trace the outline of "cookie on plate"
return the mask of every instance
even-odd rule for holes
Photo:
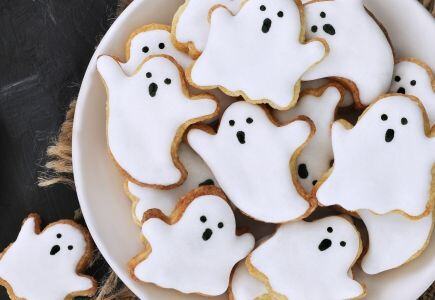
[[[270,223],[279,223],[304,218],[314,209],[315,203],[310,201],[296,177],[296,160],[302,148],[312,136],[315,130],[312,121],[305,117],[301,117],[288,124],[280,126],[275,123],[265,109],[258,105],[251,104],[245,101],[239,101],[229,106],[223,115],[217,133],[213,134],[199,129],[193,129],[188,132],[188,141],[192,148],[202,157],[233,204],[245,214],[257,220]]]
[[[334,166],[327,175],[321,181],[321,185],[315,188],[318,201],[322,206],[338,205],[349,211],[367,209],[378,214],[383,214],[395,211],[399,212],[412,219],[419,219],[428,215],[432,210],[435,198],[433,171],[435,160],[435,140],[429,133],[428,118],[420,102],[416,97],[399,94],[392,94],[381,97],[367,108],[353,128],[350,124],[341,120],[334,123],[332,129],[332,143],[334,155]]]
[[[352,223],[340,216],[333,216],[310,222],[302,221],[283,224],[271,238],[263,243],[250,254],[247,259],[247,264],[249,272],[264,283],[268,288],[270,293],[280,299],[353,299],[361,297],[365,294],[364,287],[352,278],[351,268],[359,257],[362,249],[362,243],[358,232]]]
[[[236,263],[246,257],[255,245],[253,235],[246,233],[240,236],[236,235],[236,224],[234,214],[223,193],[219,188],[211,186],[203,186],[192,191],[182,198],[168,220],[164,221],[158,218],[159,214],[154,211],[150,211],[144,215],[144,222],[142,226],[142,233],[146,244],[145,251],[131,260],[129,265],[131,274],[135,279],[145,282],[153,283],[164,288],[171,288],[184,293],[195,293],[212,296],[223,294],[227,290],[231,272]]]
[[[303,31],[303,11],[300,1],[278,0],[247,0],[235,16],[226,8],[222,6],[216,6],[210,13],[210,19],[211,27],[206,48],[189,71],[187,76],[191,84],[202,89],[210,89],[218,87],[226,93],[232,96],[241,96],[250,103],[266,103],[276,109],[285,110],[295,105],[299,95],[301,77],[310,68],[323,59],[327,52],[327,44],[322,40],[305,42]]]
[[[394,56],[388,38],[376,21],[365,8],[362,0],[313,0],[304,5],[307,27],[306,31],[309,38],[320,38],[325,39],[329,47],[329,54],[320,63],[309,70],[303,76],[302,80],[313,80],[328,77],[332,77],[347,86],[352,93],[357,107],[363,107],[372,103],[375,99],[389,90],[394,66]]]
[[[167,189],[180,185],[185,179],[187,175],[185,169],[178,159],[178,146],[181,141],[182,135],[189,125],[212,118],[217,115],[219,108],[217,103],[210,94],[191,96],[187,90],[182,68],[177,64],[173,58],[165,55],[151,56],[144,60],[137,71],[131,76],[126,75],[118,62],[109,56],[98,57],[97,68],[106,86],[107,92],[107,135],[109,150],[114,160],[129,180],[139,185]]]
[[[86,229],[70,220],[63,220],[50,224],[41,232],[40,227],[40,217],[36,214],[30,214],[23,222],[20,232],[15,242],[9,245],[0,255],[0,284],[6,288],[11,299],[72,299],[79,296],[92,296],[96,291],[96,284],[93,278],[80,274],[88,267],[92,254],[92,246],[90,236]]]

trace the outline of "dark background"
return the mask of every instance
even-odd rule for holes
[[[42,215],[43,225],[64,218],[73,218],[74,212],[79,206],[74,191],[66,186],[60,184],[46,189],[37,187],[37,178],[45,162],[45,150],[56,136],[70,102],[77,94],[88,63],[99,40],[114,19],[118,0],[0,0],[0,251],[16,239],[22,221],[31,211]],[[8,299],[4,290],[0,287],[0,299]],[[101,270],[93,270],[92,273],[101,273]]]

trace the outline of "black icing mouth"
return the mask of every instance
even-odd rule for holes
[[[50,255],[56,255],[60,250],[60,246],[58,245],[56,245],[52,247],[50,251]]]
[[[335,35],[336,31],[335,33],[335,28],[330,24],[325,24],[323,27],[324,32],[325,32],[330,35]]]
[[[236,134],[238,140],[240,144],[245,144],[246,140],[245,142],[245,133],[242,131],[238,131]]]
[[[204,241],[208,241],[211,237],[213,233],[214,232],[210,229],[208,228],[203,232],[202,237],[202,238]]]
[[[385,134],[385,140],[388,144],[390,142],[394,139],[395,131],[392,129],[388,129]]]
[[[331,247],[332,243],[330,239],[323,239],[320,243],[318,247],[318,248],[320,251],[324,251]]]
[[[269,32],[272,25],[272,20],[268,18],[265,18],[263,22],[262,29],[261,29],[263,33],[267,33]]]
[[[405,88],[404,87],[400,87],[397,91],[397,93],[405,94],[406,92]]]
[[[153,82],[153,83],[150,84],[148,90],[149,90],[149,94],[151,97],[155,97],[157,93],[158,87],[158,85],[157,84]]]

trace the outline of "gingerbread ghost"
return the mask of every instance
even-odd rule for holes
[[[302,151],[297,160],[298,177],[303,186],[308,193],[312,190],[313,186],[320,180],[323,175],[331,166],[333,162],[333,156],[331,140],[331,125],[334,121],[337,108],[339,103],[343,101],[344,90],[339,84],[327,84],[317,89],[312,89],[303,91],[300,99],[295,107],[287,111],[276,111],[275,115],[280,122],[288,122],[295,119],[301,115],[309,117],[314,123],[316,131],[313,137]]]
[[[144,282],[151,282],[161,287],[175,289],[184,293],[197,293],[212,296],[223,294],[228,288],[231,271],[237,262],[245,258],[254,246],[254,239],[252,235],[247,233],[237,237],[235,218],[231,208],[218,188],[209,186],[196,189],[181,199],[168,224],[157,218],[152,218],[144,222],[142,226],[142,233],[147,242],[146,251],[135,258],[130,263],[131,271],[134,277]]]
[[[399,60],[395,67],[392,85],[390,89],[393,92],[416,96],[421,101],[425,108],[432,127],[435,123],[435,79],[430,67],[424,63],[414,58],[407,58]]]
[[[363,286],[356,281],[352,279],[351,268],[358,258],[362,249],[360,237],[356,228],[344,218],[339,216],[333,216],[310,222],[301,221],[287,223],[280,226],[274,236],[263,243],[248,256],[247,263],[249,272],[267,285],[269,290],[285,299],[353,299],[361,297],[365,294]]]
[[[429,127],[427,123],[427,117],[423,112],[421,103],[415,97],[398,94],[392,94],[379,99],[366,110],[354,127],[341,121],[336,121],[332,128],[332,143],[334,155],[334,166],[328,178],[324,179],[316,193],[318,201],[324,206],[339,205],[347,210],[352,211],[366,209],[378,214],[383,214],[394,211],[399,211],[411,218],[418,219],[428,215],[434,202],[432,171],[435,161],[435,139],[429,136]]]
[[[303,189],[296,184],[295,161],[300,149],[308,140],[312,133],[314,127],[311,121],[299,119],[280,127],[273,123],[264,109],[259,106],[243,101],[239,101],[231,105],[224,113],[217,134],[213,135],[199,129],[193,129],[188,132],[188,140],[190,145],[203,159],[210,168],[215,176],[219,184],[234,204],[245,214],[257,220],[270,223],[279,223],[302,218],[310,213],[312,206],[303,196]]]
[[[393,52],[386,36],[375,20],[366,10],[363,4],[363,0],[322,0],[320,1],[311,1],[304,5],[306,20],[306,31],[309,38],[322,38],[326,40],[329,46],[329,53],[324,60],[303,75],[303,80],[313,80],[328,77],[332,77],[347,85],[352,92],[356,105],[361,107],[369,105],[378,97],[388,91],[391,81],[394,65]]]
[[[180,7],[175,16],[173,22],[173,35],[175,42],[178,47],[187,51],[194,58],[198,57],[204,49],[206,45],[210,28],[209,19],[209,13],[212,8],[218,5],[224,6],[234,14],[238,12],[242,4],[243,0],[186,0],[185,4]]]
[[[300,88],[300,79],[305,72],[324,57],[326,53],[324,42],[319,40],[303,43],[302,35],[300,9],[301,4],[294,1],[284,0],[247,0],[235,17],[227,8],[220,6],[216,7],[210,13],[211,27],[206,47],[201,55],[193,66],[188,76],[192,84],[201,88],[209,89],[215,87],[219,87],[226,93],[233,96],[240,95],[250,102],[255,103],[267,103],[276,109],[285,110],[296,104]]]
[[[16,241],[4,250],[0,255],[0,284],[5,286],[12,299],[33,299],[37,300],[52,299],[60,300],[75,296],[92,296],[96,290],[95,281],[90,277],[78,274],[88,265],[91,254],[91,243],[89,235],[82,227],[69,220],[58,221],[49,225],[41,232],[39,215],[32,214],[24,221]]]
[[[97,68],[105,83],[107,90],[107,133],[108,145],[113,158],[129,179],[137,184],[162,188],[174,187],[182,183],[186,176],[186,171],[178,160],[176,153],[183,133],[188,126],[194,123],[212,118],[217,114],[218,108],[217,103],[211,95],[201,95],[190,97],[186,89],[182,70],[170,56],[151,56],[144,61],[136,73],[132,76],[128,76],[123,72],[119,63],[109,56],[102,56],[98,59]]]

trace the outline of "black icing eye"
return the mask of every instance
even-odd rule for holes
[[[234,120],[230,120],[229,123],[230,126],[234,126],[235,125],[235,121]]]
[[[149,51],[149,47],[145,46],[142,48],[142,52],[144,53],[148,53]]]
[[[206,215],[205,217],[204,215],[200,217],[200,221],[203,223],[205,223],[207,220]]]
[[[59,239],[62,237],[62,234],[59,233],[55,236]]]
[[[318,181],[317,180],[313,180],[312,183],[313,187],[314,186],[316,185]]]
[[[163,43],[159,43],[158,47],[160,48],[158,49],[164,49],[165,48],[165,44]]]
[[[281,11],[280,10],[277,14],[278,17],[282,18],[284,15],[285,14]]]
[[[249,124],[253,123],[253,119],[250,117],[249,116],[246,120],[247,123]]]
[[[166,78],[164,81],[165,84],[170,85],[171,83],[171,79],[170,78]]]
[[[308,175],[308,171],[306,165],[307,164],[300,164],[298,167],[298,173],[299,177],[303,179],[307,178],[309,174]]]
[[[403,125],[407,125],[408,123],[408,122],[407,118],[403,117],[402,119],[401,117],[401,124]]]
[[[219,229],[223,228],[224,226],[223,222],[219,222],[217,226],[218,226]]]
[[[71,246],[70,244],[67,248],[69,249],[67,250],[72,250],[73,248],[72,244]]]
[[[341,247],[345,247],[346,246],[346,242],[345,241],[341,241],[340,244]]]
[[[388,116],[386,114],[382,114],[381,116],[381,120],[384,121],[388,120]]]
[[[325,18],[326,17],[326,13],[322,11],[320,14],[321,19],[322,18]]]
[[[311,28],[311,30],[313,33],[317,32],[318,28],[316,25],[313,25]]]
[[[401,78],[400,76],[395,76],[394,80],[397,82],[400,82]]]
[[[413,80],[409,83],[413,86],[417,85],[416,84],[416,80]]]
[[[152,77],[152,73],[148,72],[147,71],[146,76],[147,78],[151,78]]]
[[[260,8],[261,11],[265,11],[266,10],[266,6],[265,5],[261,5]]]
[[[333,228],[332,227],[328,227],[327,230],[327,232],[332,233],[333,232]]]

